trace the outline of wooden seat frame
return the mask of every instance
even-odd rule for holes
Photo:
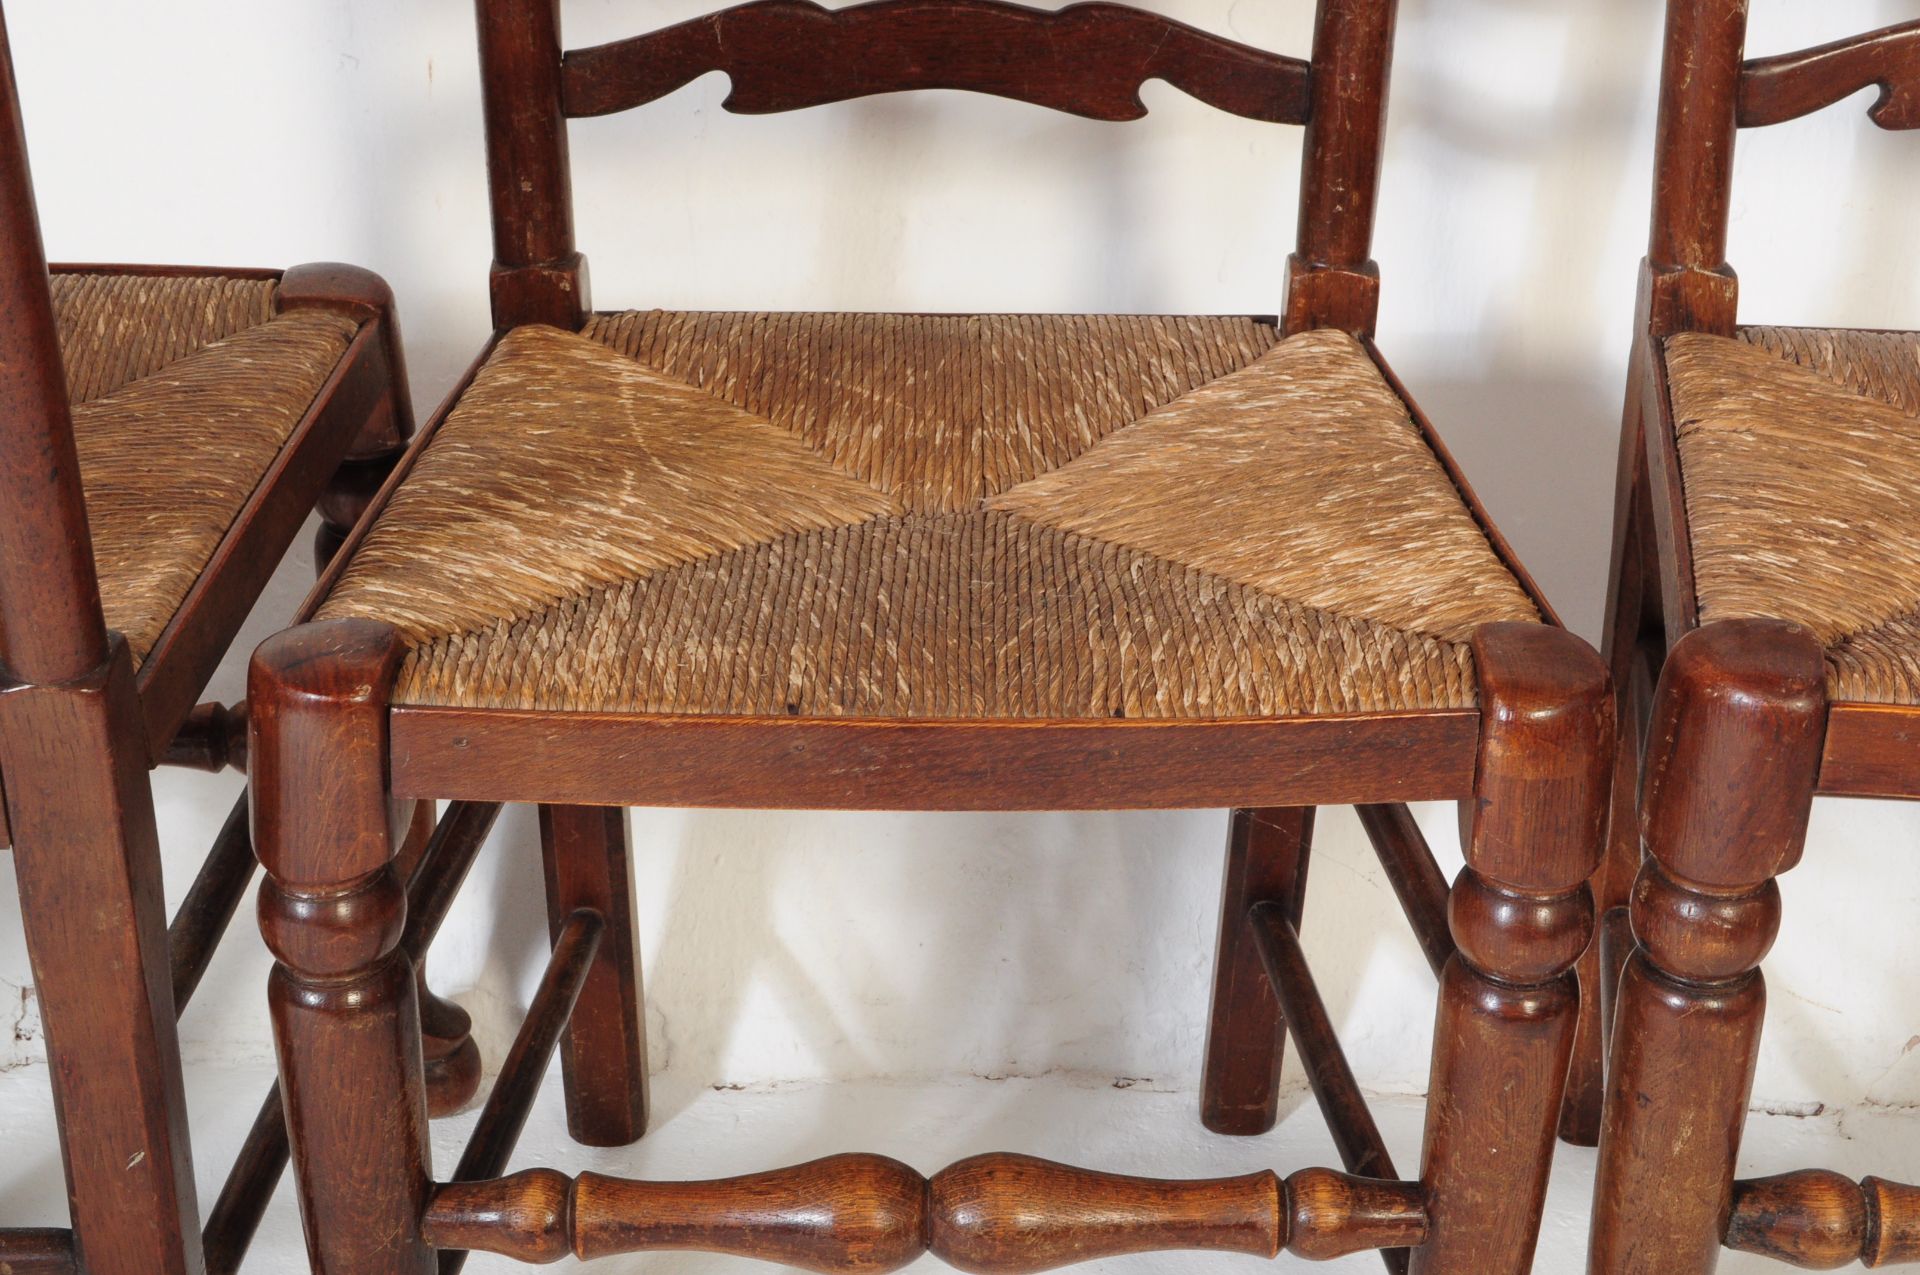
[[[1877,84],[1871,118],[1884,129],[1920,128],[1920,23],[1908,23],[1791,54],[1746,60],[1747,0],[1668,0],[1650,249],[1643,268],[1621,449],[1605,652],[1621,699],[1618,812],[1598,891],[1612,1025],[1611,1054],[1590,1260],[1595,1275],[1696,1275],[1713,1270],[1722,1244],[1813,1268],[1920,1261],[1920,1191],[1871,1177],[1858,1184],[1822,1170],[1736,1183],[1735,1164],[1756,1062],[1766,994],[1758,968],[1781,922],[1776,878],[1800,859],[1813,795],[1920,797],[1920,707],[1828,702],[1823,644],[1806,628],[1771,619],[1701,621],[1663,343],[1678,332],[1734,335],[1738,284],[1726,256],[1736,131],[1794,120]],[[1635,763],[1644,762],[1636,822]]]
[[[69,1228],[0,1229],[0,1270],[16,1275],[230,1275],[238,1266],[288,1160],[278,1094],[271,1094],[203,1229],[199,1222],[175,1021],[187,1007],[255,871],[244,797],[228,819],[169,927],[148,768],[165,763],[214,770],[244,763],[245,711],[194,703],[311,510],[320,510],[319,558],[330,558],[414,431],[391,292],[376,275],[345,265],[307,265],[281,272],[114,265],[53,266],[54,273],[220,276],[276,280],[276,311],[318,308],[352,315],[358,330],[137,671],[124,639],[105,627],[47,265],[43,255],[9,43],[0,20],[0,383],[0,807],[0,848],[11,844],[51,1073],[70,1208]],[[479,1066],[463,1014],[430,1000],[441,1013],[433,1035],[435,1109],[461,1106],[478,1086]],[[433,838],[439,858],[477,844],[485,827],[468,811]],[[414,950],[423,951],[444,905],[422,890]],[[406,839],[408,862],[427,854],[430,827],[422,823]]]
[[[1576,1030],[1576,962],[1587,948],[1612,770],[1613,698],[1597,655],[1554,623],[1487,625],[1474,634],[1478,709],[1253,720],[920,721],[541,713],[392,704],[403,643],[387,623],[338,618],[290,629],[256,653],[250,684],[255,843],[268,872],[260,924],[278,960],[270,990],[310,1259],[327,1274],[453,1270],[474,1249],[540,1262],[660,1248],[708,1248],[829,1271],[890,1271],[929,1250],[967,1271],[1025,1271],[1143,1249],[1215,1249],[1322,1258],[1381,1248],[1389,1268],[1438,1275],[1519,1275],[1529,1269]],[[959,810],[1234,807],[1203,1113],[1215,1130],[1256,1133],[1274,1122],[1283,1034],[1299,1044],[1348,1168],[1182,1184],[1120,1177],[1005,1155],[982,1156],[927,1178],[899,1162],[855,1154],[720,1183],[646,1183],[536,1169],[499,1179],[552,1049],[565,1037],[569,1109],[575,1137],[605,1144],[639,1137],[646,1113],[627,848],[620,805]],[[1141,115],[1140,81],[1158,75],[1218,107],[1306,127],[1299,229],[1281,324],[1287,333],[1338,327],[1371,344],[1379,276],[1370,258],[1394,0],[1319,0],[1312,64],[1249,49],[1141,11],[1092,3],[1049,14],[990,0],[881,0],[831,12],[796,0],[764,0],[600,48],[562,52],[558,0],[477,0],[496,252],[491,287],[495,325],[580,327],[590,305],[570,207],[567,118],[638,106],[714,68],[732,75],[732,109],[768,112],[911,88],[968,89],[1114,121]],[[513,1052],[451,1179],[434,1181],[426,1144],[406,901],[394,845],[416,801],[541,803],[556,951]],[[1418,1181],[1398,1180],[1308,975],[1296,939],[1313,805],[1357,802],[1442,984],[1423,1162]],[[1407,800],[1460,801],[1469,867],[1450,890],[1403,806]],[[1410,399],[1417,420],[1502,559],[1526,580]],[[381,508],[466,387],[462,382],[374,503]],[[354,537],[316,592],[309,616],[359,543]]]

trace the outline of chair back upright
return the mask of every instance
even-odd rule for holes
[[[1370,336],[1377,310],[1378,274],[1370,256],[1397,0],[1319,0],[1311,62],[1258,50],[1145,11],[1111,3],[1077,4],[1054,13],[995,0],[873,0],[832,11],[805,0],[755,0],[632,38],[592,48],[566,50],[561,39],[560,0],[477,0],[495,250],[490,289],[497,328],[540,322],[577,329],[589,308],[584,260],[574,241],[566,121],[642,106],[715,69],[730,75],[729,111],[756,114],[792,110],[897,90],[954,89],[993,94],[1095,119],[1128,120],[1146,113],[1137,92],[1146,79],[1163,79],[1217,108],[1262,121],[1303,125],[1306,131],[1296,247],[1291,259],[1284,326],[1290,333],[1328,326]]]
[[[1668,0],[1658,118],[1653,209],[1648,261],[1651,293],[1648,304],[1651,335],[1659,339],[1684,330],[1731,336],[1736,326],[1737,280],[1726,256],[1737,131],[1783,123],[1831,106],[1872,85],[1881,91],[1868,116],[1883,129],[1920,128],[1920,21],[1895,25],[1801,51],[1750,59],[1745,54],[1749,0]]]

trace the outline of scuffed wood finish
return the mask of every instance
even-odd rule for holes
[[[91,1275],[197,1275],[197,1209],[178,1047],[159,850],[130,656],[116,635],[100,668],[60,683],[13,686],[0,693],[0,767],[6,774],[21,911],[48,1048],[72,1218]]]
[[[427,1213],[426,1234],[440,1248],[498,1252],[532,1264],[644,1251],[693,1250],[731,1254],[843,1275],[896,1271],[927,1251],[960,1270],[991,1275],[1021,1275],[1122,1254],[1190,1249],[1274,1257],[1283,1249],[1320,1261],[1374,1248],[1418,1245],[1426,1229],[1419,1185],[1357,1178],[1323,1169],[1304,1169],[1283,1182],[1271,1171],[1215,1180],[1167,1181],[1093,1172],[1020,1155],[998,1153],[971,1157],[927,1179],[905,1164],[876,1155],[845,1154],[771,1172],[705,1182],[643,1182],[538,1169],[491,1181],[440,1186]]]
[[[1871,1268],[1920,1261],[1920,1188],[1869,1176],[1857,1183],[1831,1171],[1807,1170],[1734,1184],[1732,1216],[1726,1232],[1726,1247],[1761,1254],[1803,1269],[1830,1270],[1860,1262]]]
[[[1672,0],[1668,6],[1656,141],[1654,197],[1649,259],[1656,272],[1684,271],[1714,273],[1725,271],[1738,96],[1747,19],[1747,0]]]
[[[494,247],[490,284],[494,322],[499,330],[532,322],[576,329],[589,308],[585,259],[575,250],[568,142],[562,92],[559,0],[476,0]]]
[[[10,1275],[77,1275],[72,1249],[72,1232],[62,1229],[14,1229],[0,1232],[0,1271]]]
[[[1920,22],[1909,22],[1836,41],[1810,50],[1750,60],[1743,66],[1738,99],[1738,122],[1741,127],[1762,127],[1789,121],[1826,108],[1872,85],[1882,91],[1868,113],[1873,122],[1883,129],[1902,130],[1920,127]]]
[[[570,1134],[583,1145],[605,1147],[628,1145],[644,1135],[649,1117],[649,1071],[628,820],[623,807],[540,807],[539,814],[550,936],[557,943],[570,918],[581,908],[601,916],[604,929],[591,972],[570,1017],[562,1047],[564,1081]]]
[[[1576,1026],[1577,988],[1572,970],[1592,934],[1592,905],[1587,883],[1602,854],[1613,760],[1613,700],[1607,671],[1590,648],[1561,629],[1500,623],[1479,628],[1472,639],[1484,720],[1477,791],[1462,817],[1466,866],[1452,889],[1448,916],[1457,951],[1442,975],[1422,1162],[1432,1230],[1412,1261],[1414,1275],[1524,1275],[1531,1267]]]
[[[1766,995],[1758,967],[1777,933],[1781,910],[1774,877],[1799,859],[1811,804],[1825,715],[1823,649],[1805,629],[1775,621],[1729,621],[1698,629],[1674,646],[1660,678],[1649,739],[1640,826],[1648,857],[1635,883],[1630,911],[1638,947],[1627,965],[1618,996],[1590,1248],[1592,1275],[1657,1275],[1712,1270],[1730,1216],[1733,1171],[1750,1092]]]
[[[1133,720],[1004,722],[655,716],[638,714],[572,714],[398,706],[392,711],[393,783],[397,796],[547,803],[737,808],[1074,810],[1319,805],[1371,801],[1459,800],[1473,790],[1479,714],[1470,710],[1306,718],[1172,722]]]
[[[1842,796],[1911,799],[1920,794],[1920,709],[1903,706],[1839,703],[1830,707],[1818,788],[1819,793]]]
[[[993,0],[875,0],[834,10],[803,0],[756,0],[630,39],[565,55],[564,106],[570,116],[602,115],[649,103],[711,71],[725,72],[733,87],[723,107],[742,115],[781,112],[896,91],[943,89],[980,92],[1101,120],[1125,122],[1147,114],[1138,90],[1146,80],[1160,79],[1212,106],[1248,118],[1272,123],[1305,124],[1308,110],[1308,65],[1300,60],[1268,53],[1142,10],[1112,3],[1082,3],[1050,11]]]
[[[1290,259],[1284,327],[1288,335],[1323,327],[1338,328],[1363,337],[1372,335],[1378,308],[1379,273],[1370,256],[1383,144],[1397,0],[1319,0],[1312,57],[1311,97],[1304,145],[1296,249]]]
[[[1207,1043],[1201,1086],[1202,1122],[1216,1133],[1247,1136],[1271,1130],[1277,1117],[1286,1026],[1263,964],[1252,923],[1252,907],[1263,902],[1279,903],[1297,926],[1303,911],[1314,814],[1312,807],[1237,809],[1231,813]]]
[[[311,625],[270,638],[254,655],[249,677],[254,845],[268,876],[258,905],[262,935],[276,959],[269,996],[281,1065],[284,1102],[312,1268],[317,1275],[430,1275],[435,1261],[418,1228],[429,1193],[426,1102],[413,968],[402,950],[407,900],[393,863],[400,834],[412,816],[411,804],[392,800],[386,786],[386,701],[404,649],[389,626],[363,620]]]
[[[278,1084],[270,1087],[209,1216],[203,1233],[208,1275],[235,1275],[287,1165],[290,1149]],[[408,881],[406,927],[399,946],[412,960],[422,960],[500,811],[496,804],[453,803],[433,828]],[[431,1109],[455,1110],[473,1096],[463,1074],[443,1072],[441,1092],[435,1092],[433,1073],[427,1072],[428,1093]],[[477,1084],[477,1052],[473,1079]]]

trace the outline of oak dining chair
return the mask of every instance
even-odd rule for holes
[[[1391,0],[1320,0],[1311,62],[1260,51],[1138,9],[1091,3],[1049,13],[991,0],[877,0],[831,11],[799,0],[760,0],[601,47],[563,49],[558,0],[479,0],[477,10],[494,233],[493,338],[426,427],[316,590],[302,624],[262,645],[250,670],[251,783],[275,1026],[309,1256],[326,1273],[455,1271],[473,1249],[539,1262],[654,1249],[712,1249],[827,1271],[891,1271],[929,1250],[966,1271],[1026,1271],[1138,1250],[1188,1248],[1321,1258],[1380,1248],[1389,1268],[1438,1275],[1522,1275],[1530,1266],[1571,1056],[1612,767],[1613,699],[1598,655],[1556,623],[1372,341],[1380,278],[1370,256],[1395,6]],[[1234,807],[1203,1113],[1216,1130],[1253,1134],[1273,1124],[1283,1031],[1299,1045],[1347,1166],[1192,1183],[1125,1177],[994,1153],[924,1176],[898,1161],[855,1153],[717,1183],[645,1182],[535,1168],[501,1178],[546,1064],[559,1045],[573,1133],[587,1143],[629,1142],[645,1127],[645,1057],[623,806],[967,810]],[[765,114],[910,89],[971,90],[1109,122],[1141,116],[1140,85],[1157,78],[1232,114],[1305,128],[1298,238],[1280,318],[593,311],[572,224],[567,121],[641,107],[716,69],[731,77],[730,110]],[[426,1140],[408,910],[394,845],[416,802],[541,804],[555,950],[459,1165],[436,1182]],[[1389,1160],[1308,974],[1297,936],[1312,806],[1359,803],[1441,986],[1421,1172],[1404,1181]],[[1469,866],[1450,889],[1401,804],[1460,801]]]
[[[175,1021],[193,995],[255,870],[242,799],[168,926],[149,768],[166,762],[215,770],[244,761],[244,711],[195,701],[311,510],[321,513],[320,556],[339,544],[413,431],[391,293],[377,277],[345,265],[310,265],[279,271],[45,264],[8,38],[0,18],[0,847],[11,845],[60,1133],[70,1212],[68,1227],[0,1230],[0,1271],[13,1275],[232,1275],[284,1170],[287,1144],[277,1097],[267,1103],[202,1232],[198,1212]],[[479,1063],[463,1014],[431,998],[434,1107],[450,1111],[478,1087]],[[406,842],[409,860],[427,851],[426,814]],[[470,813],[439,840],[477,839]]]
[[[1606,970],[1618,979],[1591,1248],[1595,1275],[1701,1275],[1714,1269],[1723,1245],[1815,1269],[1920,1261],[1920,1191],[1890,1181],[1810,1170],[1752,1182],[1734,1178],[1766,1002],[1760,967],[1782,920],[1777,878],[1801,859],[1813,795],[1920,797],[1920,459],[1920,333],[1741,324],[1727,249],[1737,131],[1790,122],[1878,85],[1870,118],[1888,130],[1920,127],[1920,23],[1908,23],[1799,52],[1747,57],[1747,0],[1668,0],[1650,250],[1644,265],[1620,460],[1606,653],[1621,700],[1623,814],[1616,818],[1600,891]],[[1645,745],[1638,821],[1632,817],[1634,767]]]

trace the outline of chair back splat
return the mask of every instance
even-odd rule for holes
[[[1328,326],[1370,336],[1377,307],[1378,277],[1370,256],[1396,0],[1319,0],[1312,63],[1252,48],[1139,9],[1111,3],[1082,3],[1052,12],[993,0],[873,0],[833,11],[806,0],[756,0],[605,46],[565,51],[557,0],[477,0],[495,245],[491,290],[496,327],[541,323],[578,329],[589,307],[585,263],[573,239],[566,120],[640,107],[716,69],[733,81],[725,108],[743,114],[775,113],[898,91],[945,89],[981,92],[1104,121],[1130,121],[1147,113],[1138,93],[1145,80],[1161,79],[1214,107],[1253,120],[1306,126],[1299,231],[1291,266],[1285,326],[1290,333]]]
[[[1726,256],[1737,130],[1783,123],[1831,106],[1873,84],[1882,90],[1868,116],[1883,129],[1920,128],[1920,22],[1910,22],[1846,38],[1812,49],[1758,58],[1745,57],[1749,0],[1671,0],[1668,7],[1656,154],[1656,179],[1649,253],[1652,334],[1659,338],[1684,330],[1731,336],[1736,326],[1737,283]]]

